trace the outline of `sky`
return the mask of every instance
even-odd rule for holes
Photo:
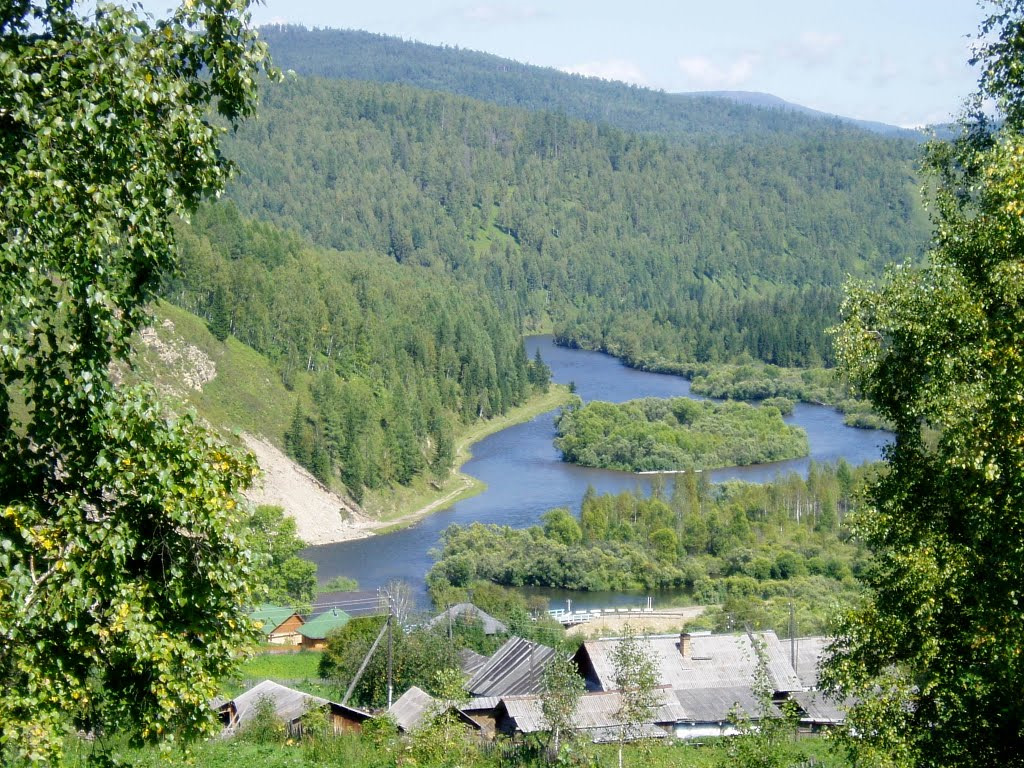
[[[971,44],[986,10],[971,0],[644,0],[536,0],[530,3],[495,0],[267,0],[252,10],[255,24],[284,23],[365,30],[423,42],[482,51],[528,63],[633,83],[670,92],[717,90],[761,91],[825,112],[909,127],[950,121],[977,82],[977,72],[968,65]],[[169,0],[149,0],[147,8],[169,7]]]

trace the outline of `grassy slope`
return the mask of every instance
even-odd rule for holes
[[[217,429],[227,432],[242,430],[262,435],[280,447],[292,415],[297,395],[284,387],[277,372],[267,359],[232,336],[223,344],[211,334],[203,320],[182,309],[161,301],[155,308],[155,329],[160,341],[180,352],[185,344],[196,348],[216,364],[216,376],[199,391],[183,389],[181,382],[182,366],[161,361],[154,349],[137,344],[136,362],[142,375],[165,391],[167,387],[179,391],[177,397],[170,396],[175,406],[184,396],[184,402]],[[163,324],[169,320],[173,325],[173,329]]]
[[[181,383],[191,365],[186,362],[169,362],[143,343],[137,345],[136,365],[140,376],[157,384],[176,408],[182,402],[218,430],[229,434],[241,430],[263,436],[281,448],[297,399],[309,397],[307,377],[299,377],[295,391],[287,391],[269,360],[231,336],[223,344],[211,334],[203,320],[182,309],[161,301],[156,305],[154,327],[160,341],[182,357],[192,346],[216,364],[216,376],[198,391],[185,388]],[[418,477],[410,487],[399,486],[385,491],[368,492],[363,506],[368,513],[380,519],[396,521],[396,527],[407,525],[427,514],[445,509],[459,500],[480,492],[486,487],[479,481],[457,471],[472,456],[470,448],[472,444],[504,428],[527,421],[567,402],[569,394],[565,387],[552,386],[548,393],[531,399],[525,404],[489,421],[466,426],[456,433],[456,470],[439,484],[426,476]]]

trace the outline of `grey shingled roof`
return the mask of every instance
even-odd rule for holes
[[[265,680],[221,707],[221,711],[233,707],[235,714],[235,720],[232,727],[242,727],[255,716],[260,701],[266,699],[272,702],[275,714],[287,723],[297,720],[308,710],[331,705],[328,700],[292,689],[269,680]]]
[[[818,684],[818,666],[828,644],[833,638],[816,636],[814,637],[797,637],[796,642],[796,671],[800,680],[805,688],[816,688]],[[790,640],[780,640],[787,655],[790,651]]]
[[[468,648],[463,648],[458,651],[457,655],[460,669],[466,676],[471,677],[488,662],[488,658]]]
[[[807,724],[824,725],[839,724],[845,721],[847,707],[849,703],[839,705],[827,698],[821,693],[816,691],[792,692],[791,697],[800,710],[800,721]]]
[[[620,724],[617,715],[622,705],[621,694],[617,692],[588,693],[580,697],[572,718],[574,728],[588,731],[593,729],[616,728]],[[501,699],[509,715],[515,722],[517,730],[523,733],[534,733],[548,730],[543,713],[543,698],[539,696],[512,696]],[[663,686],[654,692],[656,704],[652,709],[647,724],[673,724],[683,719],[686,714],[669,688]]]
[[[408,732],[413,730],[421,724],[436,700],[417,686],[412,686],[396,700],[388,711],[402,730]]]
[[[475,697],[471,698],[460,707],[465,713],[493,710],[498,706],[501,701],[501,697],[493,696],[489,697]]]
[[[679,722],[696,723],[723,723],[728,721],[734,709],[738,709],[739,713],[753,719],[759,718],[761,707],[749,684],[744,686],[695,689],[676,689],[675,696],[685,714]],[[773,710],[772,715],[776,716],[777,712]]]
[[[555,654],[554,649],[517,637],[512,637],[473,676],[464,686],[471,696],[503,696],[532,694],[541,692],[541,679],[544,667]]]
[[[460,721],[478,730],[482,730],[482,726],[455,703],[439,701],[418,687],[413,686],[394,702],[388,712],[394,719],[401,730],[408,732],[414,730],[422,725],[429,715],[443,709],[451,709],[455,711]]]
[[[747,635],[709,635],[693,634],[690,639],[691,653],[685,658],[679,653],[679,635],[650,636],[644,639],[648,648],[658,667],[658,682],[678,690],[751,687],[756,666],[756,655]],[[768,631],[755,635],[763,642],[767,657],[769,675],[773,689],[780,692],[802,690],[803,686],[790,664],[787,654],[774,632]],[[611,638],[586,642],[580,650],[589,658],[602,691],[616,688],[612,653],[620,638]]]
[[[446,626],[449,621],[455,622],[460,617],[466,617],[477,618],[482,622],[484,634],[491,635],[499,633],[508,634],[508,627],[502,622],[488,614],[471,603],[466,602],[454,605],[429,621],[427,626],[433,628],[439,626]]]

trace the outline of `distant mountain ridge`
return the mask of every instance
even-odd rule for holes
[[[428,44],[356,30],[310,29],[299,26],[271,25],[260,28],[277,66],[303,75],[401,84],[464,96],[504,106],[558,112],[590,122],[605,123],[630,131],[653,132],[668,135],[725,135],[806,134],[820,130],[823,120],[839,123],[851,131],[865,130],[896,138],[920,140],[920,134],[884,124],[833,116],[762,94],[732,92],[674,94],[523,63],[482,52]]]
[[[769,93],[750,91],[700,91],[696,92],[683,92],[676,95],[688,98],[708,97],[725,99],[756,107],[784,110],[822,119],[833,119],[882,135],[921,140],[927,139],[923,132],[881,122],[848,117],[818,110],[788,101]]]

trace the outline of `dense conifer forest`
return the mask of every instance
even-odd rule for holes
[[[891,261],[917,257],[927,240],[927,226],[915,193],[916,141],[871,135],[841,123],[711,99],[686,99],[512,63],[482,54],[431,47],[358,33],[270,28],[263,31],[283,65],[300,71],[281,84],[265,84],[259,119],[243,126],[225,145],[241,171],[229,189],[229,200],[204,209],[179,229],[182,269],[164,284],[164,296],[205,319],[219,339],[233,335],[272,360],[286,386],[300,393],[284,447],[323,481],[343,485],[353,495],[449,470],[457,427],[507,411],[545,383],[544,363],[524,359],[518,334],[554,330],[560,343],[610,351],[636,366],[713,376],[724,362],[758,360],[774,366],[821,366],[833,362],[825,329],[836,322],[841,284],[847,275],[872,277]],[[839,403],[845,394],[789,387],[771,394]]]
[[[660,134],[630,132],[552,112],[530,112],[406,86],[300,77],[278,86],[266,86],[260,119],[243,127],[227,150],[244,170],[229,192],[241,210],[335,249],[380,252],[405,265],[427,266],[488,293],[510,323],[524,330],[555,328],[565,343],[606,350],[629,359],[643,357],[674,361],[722,361],[745,355],[785,366],[830,363],[831,351],[823,330],[835,322],[840,286],[846,275],[872,276],[893,260],[916,259],[928,240],[927,224],[916,197],[915,142],[879,137],[826,121],[794,122],[800,130],[689,135],[686,141]]]
[[[773,108],[753,108],[728,97],[695,94],[674,94],[522,63],[483,52],[425,44],[357,30],[307,29],[300,26],[271,25],[261,28],[261,35],[270,45],[277,64],[305,76],[400,83],[428,90],[447,92],[501,105],[536,111],[560,112],[589,122],[604,123],[631,131],[654,132],[683,138],[696,134],[735,136],[770,133],[816,133],[823,119],[838,124],[855,125],[861,122]],[[921,135],[889,126],[888,132],[920,141]]]
[[[230,333],[273,361],[285,385],[301,392],[285,441],[288,452],[326,484],[338,477],[358,501],[365,488],[381,488],[393,483],[408,484],[421,473],[447,474],[454,456],[454,427],[502,413],[548,383],[546,366],[528,360],[515,327],[473,285],[457,285],[447,275],[423,268],[402,267],[383,256],[318,248],[269,224],[243,219],[230,203],[203,209],[178,234],[182,268],[163,284],[166,298],[206,319],[214,334],[223,340]]]

